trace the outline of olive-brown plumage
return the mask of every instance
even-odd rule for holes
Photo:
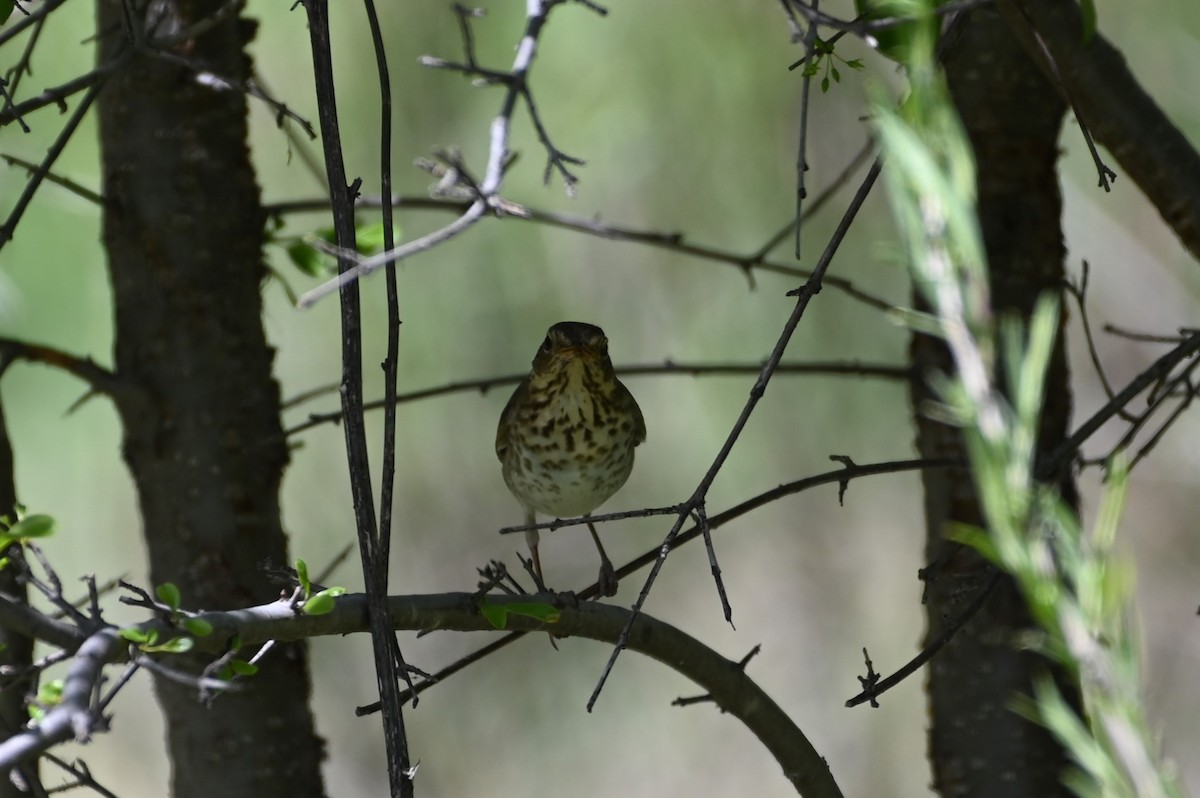
[[[635,447],[645,440],[645,423],[639,407],[627,388],[616,378],[607,350],[607,339],[600,327],[580,322],[561,322],[552,326],[534,359],[530,374],[519,384],[502,413],[496,436],[496,450],[507,486],[526,511],[527,523],[533,523],[536,512],[559,518],[589,514],[624,486],[632,470]],[[587,524],[602,558],[601,587],[609,596],[615,591],[612,568],[592,524]],[[526,532],[536,574],[541,579],[537,531]]]

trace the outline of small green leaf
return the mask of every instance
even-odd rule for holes
[[[308,571],[306,562],[302,559],[297,559],[296,564],[296,569],[298,581],[305,597],[309,597],[311,593],[311,583],[309,579]]]
[[[241,676],[254,676],[258,671],[258,667],[251,663],[238,659],[234,659],[229,662],[230,670],[235,674]]]
[[[561,618],[561,612],[554,606],[544,603],[527,602],[497,603],[487,602],[481,605],[481,612],[494,627],[498,629],[507,628],[508,616],[513,615],[523,616],[532,618],[543,623],[555,623]]]
[[[57,705],[61,703],[64,686],[63,680],[56,679],[44,682],[40,685],[34,703],[29,706],[30,715],[35,719],[40,719],[44,714],[46,709]]]
[[[155,594],[160,601],[170,607],[173,611],[177,611],[181,604],[181,594],[177,586],[173,583],[167,582],[157,586],[155,590]]]
[[[182,619],[182,625],[187,632],[195,637],[205,637],[211,634],[213,630],[212,624],[205,620],[199,618],[191,617]]]
[[[495,629],[502,630],[507,627],[507,620],[508,612],[506,606],[489,603],[483,603],[480,608],[483,615]]]
[[[54,517],[43,514],[33,514],[22,519],[8,529],[8,536],[14,539],[27,539],[47,537],[53,533],[55,525]]]
[[[14,9],[14,0],[0,0],[0,24],[6,22],[11,15]]]
[[[157,646],[147,647],[147,651],[163,652],[168,653],[185,653],[191,650],[194,646],[194,640],[190,637],[181,636],[172,639],[163,644]]]
[[[1080,5],[1080,9],[1083,23],[1082,40],[1084,44],[1088,44],[1094,36],[1097,28],[1097,15],[1094,0],[1081,0]]]
[[[308,599],[301,608],[304,614],[315,616],[327,614],[333,610],[335,605],[334,597],[329,595],[328,591],[323,591]]]
[[[820,82],[820,86],[822,93],[827,93],[830,85],[830,81],[828,76],[824,76]]]
[[[151,643],[156,636],[155,630],[144,630],[133,627],[120,629],[119,633],[121,637],[133,643],[142,645]]]
[[[293,265],[306,274],[315,277],[323,277],[327,275],[328,270],[324,256],[303,240],[297,239],[287,246],[285,251]]]
[[[385,241],[383,222],[376,222],[368,224],[358,225],[356,229],[356,250],[363,255],[372,255],[383,250]]]

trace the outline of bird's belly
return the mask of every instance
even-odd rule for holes
[[[553,517],[569,517],[587,514],[596,509],[620,489],[629,477],[634,459],[632,446],[618,446],[605,456],[595,452],[587,454],[552,449],[537,451],[518,445],[513,467],[506,470],[505,477],[508,487],[526,508]]]

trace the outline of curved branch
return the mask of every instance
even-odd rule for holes
[[[828,766],[795,723],[745,672],[738,662],[724,657],[685,632],[640,612],[629,630],[627,647],[669,666],[707,691],[720,709],[738,718],[760,739],[784,769],[785,775],[801,795],[823,797],[842,796]],[[107,628],[88,637],[78,649],[66,678],[63,702],[49,712],[40,723],[0,744],[0,770],[6,770],[20,761],[68,739],[85,739],[100,726],[90,699],[104,666],[129,656],[115,628]],[[195,640],[195,652],[220,653],[228,640],[236,636],[247,647],[270,641],[289,642],[315,637],[367,632],[368,626],[367,597],[357,594],[337,598],[333,612],[319,616],[296,615],[289,602],[281,601],[235,611],[199,613],[195,617],[213,625],[213,634]],[[512,629],[522,631],[552,630],[556,635],[582,637],[612,644],[618,640],[633,614],[628,609],[592,602],[580,602],[571,594],[544,594],[536,596],[487,597],[490,604],[539,602],[555,606],[559,611],[558,621],[549,625],[516,614],[508,615]],[[479,609],[480,598],[467,592],[434,595],[394,596],[387,599],[392,625],[396,630],[441,629],[460,631],[495,631]],[[172,629],[155,620],[139,627],[171,634]]]

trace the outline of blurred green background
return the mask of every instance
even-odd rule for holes
[[[525,112],[517,113],[512,146],[523,154],[503,193],[531,206],[687,236],[690,241],[750,253],[785,223],[792,211],[800,79],[785,66],[798,57],[777,2],[612,1],[605,19],[574,3],[552,14],[531,84],[554,142],[587,161],[576,199],[541,183],[543,156]],[[858,686],[864,644],[880,671],[890,672],[914,654],[924,629],[917,572],[924,535],[915,476],[857,481],[840,508],[832,486],[779,502],[721,530],[715,539],[738,628],[724,625],[703,552],[695,545],[672,556],[647,607],[734,659],[763,644],[749,670],[805,730],[849,795],[927,795],[922,680],[916,677],[884,696],[880,710],[842,707]],[[791,310],[794,279],[758,272],[753,287],[736,268],[513,220],[487,220],[445,246],[401,264],[401,391],[524,370],[550,323],[575,318],[605,327],[616,364],[688,360],[761,362]],[[671,700],[698,690],[660,665],[625,654],[592,715],[583,707],[609,651],[599,644],[567,639],[556,653],[537,635],[427,692],[406,718],[424,795],[791,795],[792,789],[756,738],[709,706],[671,708]],[[522,515],[501,481],[492,438],[508,389],[412,403],[400,409],[393,592],[470,590],[478,566],[524,545],[494,532]],[[18,459],[19,495],[31,509],[58,516],[62,533],[46,546],[65,579],[84,573],[146,581],[138,517],[112,409],[99,399],[66,416],[81,383],[41,367],[20,365],[1,384]],[[1123,545],[1140,573],[1138,610],[1146,633],[1146,697],[1188,784],[1200,786],[1200,701],[1192,677],[1200,662],[1195,575],[1200,562],[1197,420],[1186,416],[1133,476]],[[1125,175],[1104,195],[1074,121],[1062,133],[1066,233],[1072,272],[1091,262],[1091,321],[1162,333],[1197,323],[1200,273]],[[777,376],[708,498],[712,514],[780,483],[832,468],[831,453],[864,463],[912,456],[910,412],[903,387],[881,381]],[[0,331],[111,362],[111,312],[96,208],[55,186],[45,186],[0,260]],[[395,87],[397,190],[422,196],[432,179],[409,163],[439,147],[455,146],[480,171],[501,91],[416,64],[423,53],[459,60],[462,46],[449,2],[380,3]],[[723,440],[754,382],[751,377],[643,377],[628,380],[650,428],[632,480],[604,509],[673,504],[689,495]],[[1098,0],[1101,26],[1191,141],[1200,143],[1200,111],[1191,77],[1200,73],[1200,7],[1189,0],[1136,4]],[[355,719],[352,708],[373,699],[369,642],[362,638],[319,640],[312,645],[319,730],[329,739],[328,784],[332,796],[386,792],[377,719]],[[317,567],[354,538],[340,428],[327,425],[302,435],[284,486],[285,519],[295,553]],[[98,779],[126,798],[163,795],[168,774],[148,680],[141,679],[116,700],[114,729],[82,751]],[[348,171],[377,191],[378,90],[362,8],[334,3],[335,62]],[[265,320],[285,397],[338,380],[336,305],[330,300],[302,313],[275,280],[265,285]],[[908,333],[829,286],[813,302],[788,351],[788,358],[903,362]],[[252,49],[266,87],[301,115],[315,121],[305,16],[285,3],[251,0],[247,13],[263,23]],[[827,186],[866,139],[864,75],[842,69],[843,84],[813,99],[809,196]],[[878,190],[830,270],[897,304],[909,291]],[[266,202],[313,197],[321,190],[264,105],[252,101],[253,144]],[[92,8],[78,0],[54,15],[25,91],[58,84],[89,67]],[[474,28],[481,63],[506,70],[522,28],[524,3],[490,1]],[[592,544],[578,528],[546,535],[542,557],[557,588],[583,586],[596,574]],[[488,635],[442,634],[403,639],[408,660],[430,672],[486,641]],[[601,532],[617,564],[658,544],[670,523],[660,518],[608,524]],[[1111,381],[1121,385],[1160,354],[1155,347],[1104,335],[1096,342]],[[32,134],[5,127],[0,150],[39,161],[63,120],[49,108],[31,117]],[[366,280],[368,396],[381,394],[383,280]],[[94,126],[89,119],[59,161],[55,171],[93,188],[100,186]],[[1071,344],[1080,419],[1105,402],[1072,309]],[[807,227],[806,266],[817,258],[849,192]],[[848,40],[838,53],[866,59],[872,78],[896,82],[891,65]],[[409,239],[450,220],[444,213],[401,212]],[[6,167],[0,180],[1,207],[10,208],[26,181],[22,171]],[[314,286],[271,247],[269,261],[298,291]],[[337,405],[330,395],[287,413],[289,426]],[[328,223],[318,214],[290,218],[288,231],[302,233]],[[359,589],[359,567],[351,561],[331,581]],[[1112,427],[1088,446],[1099,454],[1121,434]],[[1091,470],[1081,480],[1091,508],[1100,485]],[[623,585],[618,600],[632,602],[641,576]],[[137,618],[113,602],[110,620]],[[830,4],[830,12],[851,16],[850,3]]]

